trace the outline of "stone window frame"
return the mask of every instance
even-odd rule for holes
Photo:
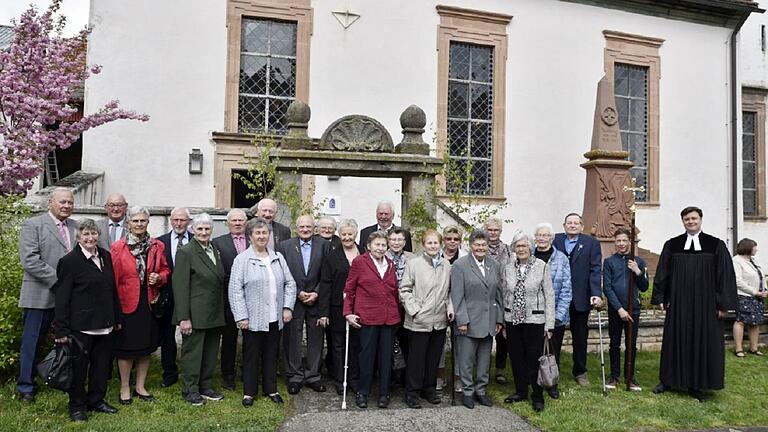
[[[310,6],[310,0],[228,0],[226,21],[227,29],[227,61],[225,103],[225,132],[238,133],[238,104],[239,82],[241,39],[241,25],[243,16],[261,19],[271,19],[296,23],[296,79],[295,98],[304,102],[308,102],[309,91],[310,43],[313,26],[313,10]]]
[[[606,41],[604,52],[604,67],[606,76],[613,82],[615,62],[639,66],[648,67],[647,144],[647,182],[646,201],[636,203],[641,207],[660,207],[659,192],[659,150],[660,98],[659,94],[661,71],[659,50],[665,40],[660,38],[652,37],[604,29],[603,34]]]
[[[437,5],[436,10],[440,18],[437,33],[437,123],[436,127],[437,137],[436,150],[439,158],[447,149],[448,86],[450,42],[461,42],[493,47],[494,62],[493,67],[493,89],[491,189],[490,195],[471,195],[477,203],[497,203],[505,201],[504,190],[504,168],[506,107],[505,102],[507,48],[508,44],[507,28],[513,16],[499,13],[441,5]],[[445,198],[445,178],[439,178],[440,197]]]
[[[768,96],[768,89],[742,87],[742,111],[754,112],[756,116],[755,145],[756,169],[756,183],[757,211],[755,215],[744,215],[742,210],[742,214],[745,221],[764,221],[768,220],[768,214],[766,211],[766,146],[765,133],[766,111],[766,96]]]

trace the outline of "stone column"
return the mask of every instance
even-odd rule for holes
[[[402,182],[402,215],[405,215],[407,211],[417,205],[422,199],[425,212],[429,216],[434,219],[436,216],[436,208],[434,190],[435,192],[435,180],[434,176],[429,176],[423,175],[421,176],[411,176],[403,177]],[[407,229],[410,229],[410,223],[403,217],[402,225]]]

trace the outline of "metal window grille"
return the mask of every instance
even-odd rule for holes
[[[743,201],[743,214],[746,216],[753,216],[757,215],[757,168],[756,129],[756,119],[757,117],[755,112],[742,112],[742,166],[743,172],[742,179]]]
[[[616,63],[614,71],[614,91],[619,117],[620,132],[623,150],[630,152],[629,159],[635,164],[630,170],[630,175],[635,178],[638,186],[645,186],[647,191],[648,150],[648,67]],[[638,192],[635,200],[643,203],[647,198],[647,192]]]
[[[250,18],[243,17],[242,21],[239,84],[238,113],[238,131],[243,132],[271,133],[284,134],[287,130],[286,112],[289,105],[295,99],[296,81],[296,23]]]
[[[446,185],[449,192],[459,192],[469,195],[489,195],[491,191],[492,168],[493,92],[493,47],[455,42],[451,42],[449,52],[449,64],[447,116],[447,132],[449,157],[453,168],[458,175],[450,175]]]

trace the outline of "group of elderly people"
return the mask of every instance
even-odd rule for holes
[[[191,231],[169,233],[178,241],[170,243],[151,238],[147,230],[150,215],[146,207],[127,207],[122,235],[109,228],[109,234],[92,219],[81,219],[77,227],[78,245],[58,261],[54,325],[57,343],[68,343],[72,337],[88,352],[78,360],[69,399],[72,420],[86,420],[86,409],[111,414],[118,410],[104,400],[113,358],[117,359],[120,382],[119,404],[154,400],[145,385],[151,355],[162,342],[164,309],[171,305],[172,322],[181,333],[180,375],[182,396],[189,404],[198,405],[224,398],[215,388],[213,377],[221,345],[222,371],[225,367],[222,333],[242,331],[242,358],[243,406],[252,407],[259,390],[276,404],[284,402],[277,388],[278,353],[282,338],[289,392],[295,395],[304,384],[316,391],[326,391],[319,374],[320,358],[311,353],[317,335],[325,333],[328,375],[340,394],[343,382],[349,384],[359,408],[366,408],[375,376],[378,380],[378,408],[389,407],[391,381],[402,379],[407,407],[421,409],[420,399],[439,405],[449,327],[454,361],[455,391],[462,392],[462,403],[471,410],[475,403],[493,405],[485,390],[489,380],[492,343],[501,334],[512,365],[516,390],[506,402],[527,401],[529,388],[534,409],[544,409],[543,389],[536,382],[537,363],[545,339],[568,321],[568,306],[571,300],[568,258],[552,247],[554,232],[550,224],[539,224],[533,238],[522,232],[515,234],[509,247],[499,240],[502,222],[493,218],[469,236],[469,251],[462,250],[462,231],[455,226],[422,233],[420,253],[409,252],[411,233],[392,224],[392,204],[382,202],[377,210],[377,225],[363,229],[365,244],[357,244],[358,226],[354,220],[335,221],[302,216],[297,221],[298,238],[288,239],[274,231],[285,228],[268,216],[245,219],[245,213],[236,209],[228,215],[233,251],[212,240],[213,218],[204,212],[191,218]],[[393,376],[393,364],[399,355],[406,364],[401,376]],[[301,361],[301,342],[306,325],[307,360]],[[99,236],[109,235],[110,249],[99,246]],[[226,388],[234,387],[234,372],[224,378]],[[314,271],[319,282],[310,282]],[[553,347],[559,358],[559,342]],[[556,387],[549,394],[558,397]]]

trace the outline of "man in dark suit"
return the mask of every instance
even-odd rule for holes
[[[23,223],[19,241],[19,254],[24,273],[18,305],[23,309],[23,323],[20,352],[20,372],[17,384],[20,400],[27,402],[34,402],[36,393],[35,372],[36,357],[41,341],[44,340],[54,316],[55,299],[53,287],[57,280],[56,270],[59,260],[73,249],[76,244],[76,235],[77,223],[70,219],[74,205],[73,193],[67,188],[56,188],[49,199],[47,212],[31,218]]]
[[[176,362],[177,351],[176,336],[176,324],[172,321],[173,295],[166,314],[158,320],[160,331],[161,362],[163,369],[163,376],[162,387],[168,387],[178,382],[178,368]],[[173,230],[157,238],[165,245],[165,257],[171,271],[166,285],[167,289],[172,287],[172,274],[175,264],[176,251],[180,247],[189,243],[192,236],[188,229],[191,219],[188,209],[181,207],[172,209],[170,216],[170,222]]]
[[[290,228],[274,220],[277,210],[277,204],[274,200],[267,198],[263,198],[257,205],[257,217],[264,219],[271,225],[271,235],[268,244],[269,249],[274,250],[281,242],[290,238],[291,234]]]
[[[571,213],[566,216],[563,226],[566,233],[556,233],[553,246],[568,256],[570,262],[572,289],[572,301],[570,307],[570,328],[572,337],[573,357],[573,367],[572,372],[579,385],[584,386],[589,385],[586,366],[587,358],[588,317],[592,307],[599,308],[602,304],[602,293],[601,284],[602,262],[601,246],[599,241],[593,237],[582,234],[583,228],[583,219],[578,213]]]
[[[108,196],[105,204],[105,208],[108,217],[95,221],[100,233],[98,246],[108,251],[111,251],[111,245],[120,239],[126,237],[128,232],[126,213],[128,204],[124,196],[118,193],[113,193]]]
[[[230,232],[212,240],[212,244],[219,250],[225,274],[224,306],[225,326],[222,333],[221,352],[221,369],[223,381],[223,387],[228,390],[234,390],[236,374],[235,367],[235,361],[237,348],[238,328],[236,324],[230,307],[227,290],[232,266],[235,257],[249,247],[250,243],[245,234],[245,225],[247,218],[245,212],[241,209],[231,209],[227,215],[227,226]]]
[[[298,237],[281,242],[277,249],[285,258],[296,284],[297,300],[293,313],[293,319],[285,326],[283,337],[288,387],[289,394],[297,394],[304,384],[318,392],[323,392],[327,389],[321,380],[320,369],[323,341],[323,330],[328,322],[328,317],[321,316],[320,297],[326,294],[321,291],[321,270],[330,248],[329,242],[314,236],[315,222],[311,215],[302,215],[297,220],[297,229]],[[307,343],[306,369],[303,365],[301,343],[306,321]]]
[[[393,223],[394,213],[392,203],[387,201],[382,201],[377,206],[376,212],[377,224],[366,227],[361,230],[359,245],[367,249],[367,244],[368,238],[372,232],[379,230],[389,233],[392,229],[396,227]],[[405,230],[405,244],[404,251],[413,252],[411,234],[408,230]]]

